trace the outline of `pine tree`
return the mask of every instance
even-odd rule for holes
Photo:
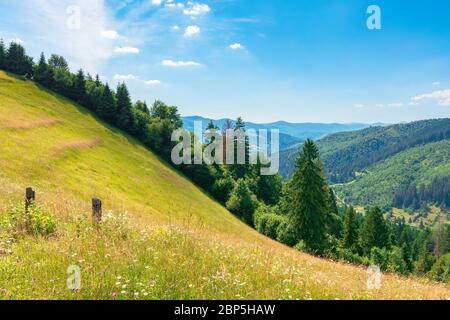
[[[106,84],[104,88],[103,92],[97,111],[100,116],[104,119],[111,122],[115,120],[116,116],[116,104],[113,93],[110,88],[108,84]]]
[[[6,50],[3,40],[4,39],[0,39],[0,69],[4,69],[5,66]]]
[[[296,167],[296,171],[288,186],[289,219],[293,230],[294,230],[297,242],[302,240],[308,249],[321,253],[325,249],[326,243],[327,217],[329,208],[328,197],[329,193],[327,184],[324,178],[323,167],[319,156],[319,152],[315,144],[312,140],[307,140],[303,147],[303,151],[297,160]]]
[[[245,178],[249,174],[251,169],[249,165],[250,161],[250,153],[249,140],[246,134],[246,127],[245,123],[240,116],[236,121],[234,128],[236,135],[234,139],[234,161],[233,165],[230,165],[229,168],[232,175],[236,180]],[[242,153],[241,146],[244,146],[244,163],[239,163],[239,154]],[[239,136],[239,134],[244,134],[244,136]]]
[[[366,254],[370,253],[371,249],[375,247],[382,249],[383,248],[387,248],[389,244],[389,230],[380,208],[376,207],[368,211],[367,215],[363,226],[361,230],[360,238],[362,247]]]
[[[19,44],[15,42],[12,42],[9,47],[6,53],[5,64],[5,68],[6,70],[20,75],[24,75],[30,77],[33,75],[33,62],[32,58],[27,56],[24,47]]]
[[[35,69],[34,79],[40,84],[45,86],[50,87],[51,81],[49,78],[49,67],[46,61],[46,59],[44,53],[41,53],[40,59]]]
[[[73,88],[72,92],[74,100],[82,104],[84,104],[86,100],[86,81],[84,73],[82,69],[80,69],[76,75],[75,80],[73,84]]]
[[[342,243],[344,247],[351,250],[356,243],[358,239],[358,223],[355,210],[352,206],[349,206],[346,211],[344,220],[343,231]]]
[[[118,85],[116,98],[117,104],[117,118],[116,122],[118,127],[124,130],[129,130],[133,121],[132,104],[128,89],[124,83]]]

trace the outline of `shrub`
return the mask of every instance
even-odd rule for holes
[[[371,263],[380,267],[381,270],[386,271],[388,267],[389,261],[389,254],[386,248],[381,249],[377,247],[373,247],[371,251],[370,258]]]
[[[370,264],[370,260],[366,257],[362,257],[351,250],[346,248],[339,247],[338,249],[337,247],[337,253],[338,259],[343,260],[348,263],[364,265],[368,265]]]
[[[450,283],[450,253],[447,253],[438,259],[436,263],[433,266],[431,270],[428,275],[432,280],[439,281],[446,283]]]
[[[229,210],[241,218],[247,223],[253,225],[253,215],[256,208],[256,201],[254,196],[249,189],[245,181],[241,179],[237,182],[235,187],[231,194],[231,196],[226,205],[227,209]]]
[[[388,271],[397,273],[402,274],[404,275],[408,273],[408,268],[403,256],[403,249],[399,247],[393,247],[389,253],[389,260],[387,268]]]
[[[10,230],[19,234],[27,234],[33,236],[50,236],[56,233],[57,228],[55,219],[50,213],[44,212],[42,208],[33,203],[29,206],[28,211],[25,211],[25,207],[21,206],[14,207],[9,214],[9,222]]]
[[[254,218],[255,228],[261,233],[275,240],[277,239],[278,231],[279,227],[288,219],[284,216],[282,216],[275,213],[275,208],[269,207],[265,205],[261,205],[255,213]]]

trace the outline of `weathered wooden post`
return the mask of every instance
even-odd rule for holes
[[[92,200],[92,216],[93,224],[98,227],[102,219],[102,202],[100,199],[94,198]]]
[[[35,201],[35,191],[30,187],[28,188],[26,188],[25,199],[25,212],[28,213],[30,205]]]

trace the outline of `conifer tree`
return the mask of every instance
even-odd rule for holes
[[[294,231],[297,242],[302,240],[308,249],[320,253],[324,250],[326,245],[327,217],[329,208],[328,197],[328,187],[324,178],[323,167],[319,156],[319,152],[315,144],[312,140],[307,140],[303,146],[303,150],[296,163],[297,168],[291,181],[289,182],[288,189],[289,218],[291,226]]]
[[[43,52],[41,55],[37,66],[36,67],[35,71],[34,78],[37,82],[43,85],[46,85],[47,69],[47,63]]]
[[[117,105],[117,117],[116,119],[118,127],[125,130],[130,129],[132,123],[133,117],[132,108],[132,104],[128,89],[124,83],[118,85],[116,97]]]
[[[235,180],[243,179],[249,174],[251,169],[249,165],[250,161],[250,153],[249,140],[246,134],[246,127],[245,123],[240,116],[236,121],[234,128],[236,135],[234,139],[234,164],[229,166],[230,171]],[[239,154],[243,151],[245,158],[244,163],[239,163]],[[239,133],[244,133],[244,136],[239,136]],[[244,146],[244,150],[241,150],[240,151],[241,146]]]
[[[116,118],[116,104],[113,93],[110,88],[108,84],[106,84],[104,88],[103,92],[97,111],[100,116],[104,119],[108,121],[114,121]]]
[[[5,68],[6,70],[20,75],[24,75],[30,77],[33,75],[33,62],[32,58],[27,56],[24,47],[16,42],[12,42],[9,47],[6,53],[5,64]]]
[[[348,249],[352,249],[358,239],[358,223],[355,210],[352,206],[349,206],[346,211],[344,220],[343,231],[342,243],[344,247]]]
[[[366,254],[369,254],[372,248],[376,247],[381,249],[389,247],[389,234],[388,227],[382,213],[381,208],[376,207],[369,210],[366,217],[364,224],[361,230],[360,238],[362,247]]]
[[[84,73],[82,69],[80,69],[77,73],[73,84],[73,88],[72,92],[74,100],[82,104],[86,101],[86,81]]]

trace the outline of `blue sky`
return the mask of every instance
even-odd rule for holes
[[[202,0],[198,1],[170,0],[63,0],[37,0],[19,1],[0,0],[0,38],[23,42],[30,54],[37,57],[41,51],[67,56],[72,69],[84,68],[93,73],[99,73],[105,81],[115,85],[119,81],[126,81],[134,99],[144,99],[150,102],[158,98],[178,107],[183,115],[199,115],[215,118],[243,116],[247,121],[268,122],[283,120],[294,122],[382,122],[389,123],[450,116],[450,2],[446,0],[417,1],[395,0],[316,0]],[[366,25],[368,5],[377,5],[381,10],[382,30],[369,30]]]

